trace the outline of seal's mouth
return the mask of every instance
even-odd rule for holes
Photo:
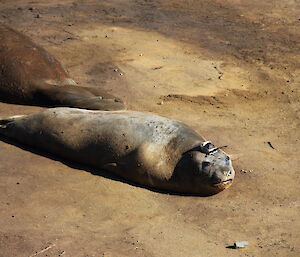
[[[227,179],[229,180],[221,181],[223,182],[213,184],[213,187],[220,187],[228,185],[229,185],[234,181],[231,179]]]

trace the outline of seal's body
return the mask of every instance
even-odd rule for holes
[[[119,110],[124,109],[124,105],[121,100],[96,88],[88,87],[80,87],[74,82],[63,68],[59,62],[44,49],[31,41],[28,37],[4,25],[0,25],[0,100],[11,103],[50,106],[66,106],[89,109],[104,110]]]
[[[178,121],[147,113],[124,111],[105,112],[84,110],[69,108],[55,108],[30,115],[0,120],[0,134],[22,143],[54,154],[63,158],[110,171],[128,180],[158,189],[182,193],[205,195],[215,194],[230,186],[234,177],[234,172],[230,159],[223,151],[209,143],[205,142],[195,131]]]

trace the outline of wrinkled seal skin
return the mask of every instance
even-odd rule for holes
[[[125,108],[124,103],[119,99],[96,88],[88,87],[80,87],[73,81],[62,67],[60,63],[44,49],[31,41],[28,37],[4,25],[0,25],[0,101],[11,103],[47,106],[67,106],[87,109],[104,110],[121,110]]]
[[[196,147],[204,141],[195,131],[178,121],[147,113],[127,111],[93,111],[69,108],[54,108],[26,116],[8,118],[0,120],[0,134],[32,147],[40,149],[69,160],[95,167],[108,170],[130,181],[157,189],[186,194],[211,195],[219,192],[230,186],[234,177],[234,171],[230,159],[220,148],[211,154],[205,154]]]

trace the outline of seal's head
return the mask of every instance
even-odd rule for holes
[[[208,142],[204,142],[183,154],[181,161],[178,164],[175,170],[174,175],[182,181],[185,181],[185,187],[189,187],[188,191],[196,194],[203,195],[212,195],[217,193],[231,186],[234,178],[235,174],[230,157],[223,151],[220,149],[223,147],[215,147],[211,142],[207,141]]]

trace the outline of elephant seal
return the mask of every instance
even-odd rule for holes
[[[63,158],[90,166],[108,170],[127,180],[146,186],[152,187],[156,189],[179,193],[201,195],[210,195],[220,192],[232,184],[235,173],[229,156],[218,147],[214,147],[212,143],[206,141],[188,126],[178,121],[149,113],[126,111],[95,111],[67,108],[52,108],[38,113],[25,116],[18,116],[0,120],[0,135],[13,139],[23,144],[46,151]]]
[[[104,110],[121,110],[125,108],[124,103],[118,98],[102,91],[96,88],[77,86],[64,69],[59,62],[44,49],[31,41],[28,37],[4,25],[0,25],[0,100],[9,103],[24,104],[46,106],[67,106],[87,109]]]

